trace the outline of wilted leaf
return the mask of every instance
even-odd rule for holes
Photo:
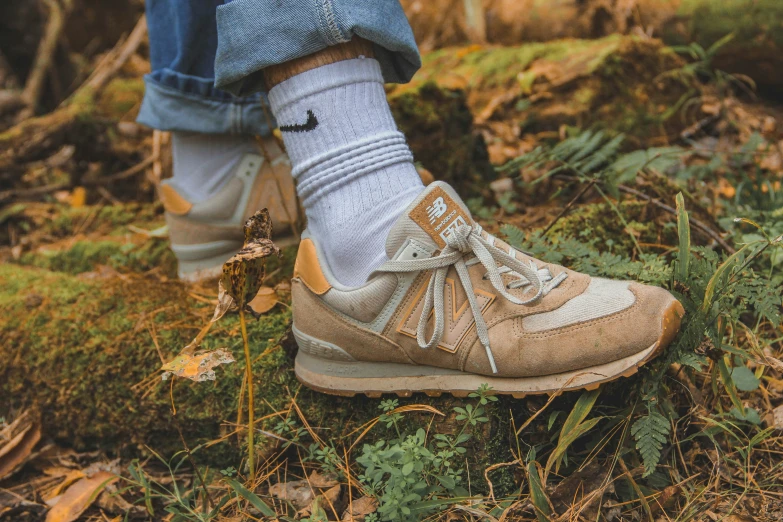
[[[216,306],[211,322],[215,322],[218,320],[230,310],[235,310],[236,306],[233,297],[227,293],[223,284],[222,279],[218,283],[219,290],[218,297],[218,303]]]
[[[530,461],[527,466],[528,478],[531,496],[531,501],[535,509],[536,516],[539,522],[548,522],[552,511],[551,506],[542,482],[538,463],[535,461]]]
[[[318,488],[331,488],[340,483],[333,475],[327,474],[322,474],[315,470],[311,472],[311,473],[308,479],[311,486]]]
[[[269,494],[276,498],[290,502],[298,511],[309,506],[315,497],[315,494],[309,483],[305,480],[298,480],[289,482],[275,484],[269,488]]]
[[[30,420],[27,415],[23,415],[8,427],[7,432],[13,433],[13,437],[5,444],[0,449],[0,479],[2,479],[15,471],[23,465],[30,457],[35,446],[41,438],[41,433],[40,426],[35,422]],[[24,422],[30,423],[25,426],[22,423]]]
[[[233,356],[227,351],[223,349],[218,349],[211,352],[198,352],[194,354],[182,353],[172,360],[162,366],[163,374],[161,379],[166,380],[172,375],[187,378],[197,382],[202,382],[208,380],[215,380],[215,375],[214,368],[221,364],[228,364],[234,362]]]
[[[345,510],[342,516],[342,521],[347,522],[351,522],[355,521],[362,522],[367,515],[376,511],[378,506],[378,502],[374,497],[364,496],[353,501],[347,510]]]
[[[258,291],[257,295],[248,304],[255,314],[262,314],[267,312],[273,308],[278,302],[277,294],[273,288],[267,287],[261,287]]]
[[[109,484],[118,480],[118,476],[108,472],[101,471],[89,478],[85,478],[81,479],[68,488],[48,513],[46,518],[46,522],[71,522],[77,520],[82,513],[91,505],[103,489]]]
[[[262,209],[248,219],[244,226],[245,240],[243,248],[235,255],[224,263],[221,281],[226,293],[232,297],[237,306],[242,308],[254,298],[260,287],[265,274],[265,262],[267,257],[273,254],[279,256],[279,250],[271,240],[272,225],[267,209]]]
[[[771,415],[771,421],[770,425],[778,430],[783,430],[783,404],[773,409]]]

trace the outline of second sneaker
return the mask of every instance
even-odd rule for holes
[[[241,248],[243,243],[243,226],[248,217],[261,208],[268,208],[273,225],[274,241],[280,247],[296,243],[299,212],[290,163],[287,156],[274,139],[270,137],[263,140],[258,154],[245,154],[231,178],[219,192],[206,201],[195,203],[189,202],[169,180],[164,180],[157,189],[164,207],[172,249],[178,259],[178,274],[181,279],[193,282],[217,276],[221,273],[223,263]]]

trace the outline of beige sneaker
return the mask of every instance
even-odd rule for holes
[[[347,289],[334,280],[319,254],[318,242],[305,231],[296,262],[293,283],[293,332],[300,348],[296,357],[296,375],[305,385],[324,392],[343,395],[366,394],[372,397],[389,391],[404,396],[419,391],[435,396],[447,391],[461,397],[486,382],[498,392],[515,396],[596,387],[601,383],[632,374],[669,344],[677,332],[684,309],[668,291],[632,282],[595,278],[533,259],[482,230],[450,185],[435,181],[415,200],[394,226],[385,244],[390,260],[373,273],[364,286]]]
[[[178,275],[182,280],[198,281],[218,276],[221,272],[223,263],[243,246],[243,224],[253,213],[262,208],[269,210],[273,225],[274,241],[280,247],[298,242],[297,229],[299,212],[289,158],[272,137],[262,139],[262,148],[269,160],[259,154],[246,154],[238,166],[232,179],[215,195],[207,201],[194,204],[186,200],[167,179],[158,186],[158,193],[164,207],[172,249],[178,260]]]

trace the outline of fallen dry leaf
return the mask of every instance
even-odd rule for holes
[[[322,474],[315,470],[311,472],[311,473],[308,479],[312,487],[321,488],[331,488],[340,483],[333,475],[327,474]]]
[[[209,352],[207,351],[197,352],[193,354],[186,353],[182,353],[167,363],[163,365],[161,369],[163,370],[162,379],[166,380],[172,375],[187,378],[196,382],[201,382],[209,380],[215,380],[216,376],[214,370],[215,367],[222,364],[228,364],[234,362],[233,356],[227,351],[223,349],[219,349]]]
[[[298,480],[289,482],[275,484],[269,488],[269,492],[273,497],[290,502],[298,511],[310,506],[315,497],[315,494],[309,483],[305,480]]]
[[[59,484],[50,491],[43,495],[42,496],[43,500],[48,502],[62,495],[63,491],[72,484],[86,476],[84,472],[80,470],[68,470],[67,474],[61,475],[63,479],[60,484]],[[47,470],[43,470],[48,476]],[[58,475],[49,475],[53,477]]]
[[[78,519],[81,514],[88,508],[106,486],[118,480],[118,476],[108,472],[101,471],[89,478],[83,478],[78,481],[69,487],[47,514],[46,518],[46,522],[72,522]]]
[[[341,492],[341,486],[338,484],[315,497],[310,505],[304,508],[296,514],[301,517],[308,516],[314,513],[317,506],[328,512],[334,511],[339,512],[342,506],[340,502]]]
[[[216,306],[211,322],[215,322],[221,318],[226,313],[231,310],[235,310],[236,306],[233,297],[226,292],[222,280],[218,282],[218,303]]]
[[[356,521],[360,522],[364,520],[367,515],[376,511],[378,506],[378,502],[374,497],[364,496],[353,501],[347,510],[345,510],[342,516],[342,521],[347,522]]]
[[[273,288],[262,286],[256,295],[248,304],[255,314],[262,314],[267,312],[273,308],[278,302],[277,294]]]
[[[9,441],[0,448],[0,479],[2,479],[20,468],[30,457],[34,448],[41,438],[41,432],[39,424],[31,420],[28,415],[23,414],[3,432],[13,433],[18,430]],[[26,426],[21,425],[24,422],[29,422]]]
[[[773,427],[778,430],[783,430],[783,405],[780,405],[772,410],[771,416],[772,418],[769,424]]]

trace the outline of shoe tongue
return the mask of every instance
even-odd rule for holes
[[[438,249],[444,248],[446,244],[445,239],[456,227],[467,224],[474,224],[470,212],[467,207],[451,186],[444,182],[437,181],[427,186],[423,192],[411,203],[393,226],[386,241],[386,251],[389,258],[393,258],[403,243],[409,238],[414,238]]]

